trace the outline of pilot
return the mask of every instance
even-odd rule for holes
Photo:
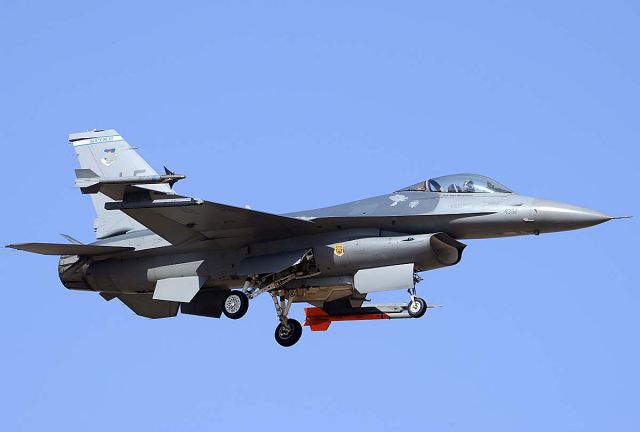
[[[432,179],[431,179],[428,181],[429,189],[431,192],[444,192],[444,191],[440,184],[436,181]]]
[[[457,193],[462,192],[462,190],[459,185],[458,185],[454,183],[448,186],[447,192],[452,193]]]
[[[464,192],[469,193],[473,193],[475,192],[474,183],[472,180],[466,180],[464,183],[462,190]]]

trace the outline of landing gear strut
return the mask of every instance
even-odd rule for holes
[[[292,303],[292,294],[291,290],[287,290],[279,294],[274,291],[270,292],[272,297],[278,318],[280,322],[275,331],[275,339],[282,347],[289,347],[298,342],[302,334],[302,325],[296,320],[288,317],[289,310]]]
[[[420,318],[427,312],[428,306],[425,300],[421,298],[416,296],[416,289],[415,285],[422,280],[418,275],[414,275],[414,286],[407,290],[411,297],[411,299],[407,307],[407,311],[412,318]]]

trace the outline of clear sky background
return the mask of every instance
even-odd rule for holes
[[[477,172],[493,177],[520,193],[573,203],[615,215],[640,214],[638,198],[640,171],[640,5],[634,1],[505,2],[245,2],[33,2],[0,0],[0,134],[3,181],[0,243],[61,240],[59,232],[93,241],[91,201],[71,187],[77,163],[66,134],[96,128],[116,128],[158,170],[163,164],[189,177],[177,186],[178,193],[279,213],[328,205],[389,192],[429,177],[458,172]],[[56,258],[0,250],[3,310],[0,316],[0,431],[80,430],[233,431],[301,430],[568,431],[640,431],[638,218],[573,232],[533,237],[471,241],[459,266],[423,274],[419,295],[446,307],[431,311],[424,319],[334,324],[326,334],[306,331],[298,346],[284,350],[272,340],[276,319],[269,297],[258,297],[242,321],[187,316],[155,321],[138,317],[116,301],[107,303],[96,294],[68,291],[58,282]],[[404,292],[374,296],[374,300],[406,300]],[[295,306],[292,316],[303,319],[302,305]]]

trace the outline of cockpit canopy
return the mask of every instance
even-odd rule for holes
[[[406,191],[415,191],[447,193],[512,193],[514,192],[502,184],[490,178],[481,175],[471,174],[456,174],[438,177],[424,181],[400,190],[397,192]]]

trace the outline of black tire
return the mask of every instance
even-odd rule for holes
[[[233,290],[228,293],[224,298],[222,306],[223,313],[229,318],[234,320],[243,317],[246,313],[248,309],[249,305],[249,300],[246,294],[241,291]]]
[[[289,347],[294,345],[301,338],[302,334],[302,327],[300,323],[296,320],[291,318],[287,320],[290,330],[287,334],[284,329],[281,322],[277,327],[275,331],[275,338],[278,343],[279,344],[284,347]]]
[[[409,315],[413,318],[420,318],[426,313],[427,309],[427,305],[426,301],[419,297],[415,297],[413,301],[408,304],[407,308]]]

